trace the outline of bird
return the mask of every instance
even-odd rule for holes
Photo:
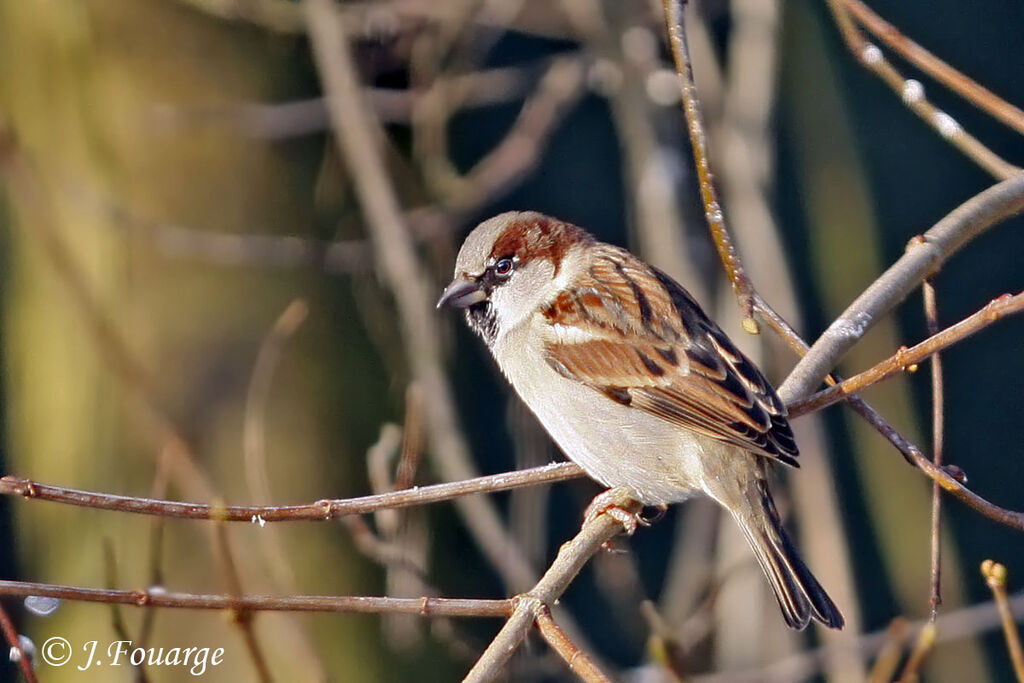
[[[763,373],[730,340],[680,284],[626,250],[597,240],[582,228],[537,212],[513,211],[490,218],[471,230],[457,254],[453,280],[442,293],[436,307],[463,308],[468,325],[484,341],[504,376],[567,457],[607,488],[612,502],[616,492],[648,506],[663,507],[704,493],[726,509],[739,525],[769,583],[788,626],[802,631],[813,619],[830,628],[842,629],[844,617],[802,560],[784,528],[769,489],[769,467],[776,463],[796,467],[798,451],[784,405]]]

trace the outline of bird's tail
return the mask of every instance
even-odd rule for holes
[[[758,476],[755,486],[746,487],[743,503],[732,510],[755,554],[759,564],[770,583],[787,624],[793,629],[803,630],[812,618],[831,628],[840,629],[844,626],[844,618],[830,598],[803,562],[782,525],[765,480]]]

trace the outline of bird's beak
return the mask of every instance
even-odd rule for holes
[[[437,309],[446,306],[454,308],[466,308],[486,299],[486,293],[480,288],[479,283],[459,277],[453,280],[444,290],[436,305]]]

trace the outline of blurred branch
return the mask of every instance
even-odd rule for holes
[[[318,268],[330,274],[346,274],[369,271],[372,267],[370,245],[362,240],[353,240],[329,242],[296,236],[247,233],[239,234],[211,231],[146,218],[101,197],[86,187],[70,187],[71,193],[89,208],[103,213],[112,225],[149,242],[164,255],[232,267],[247,266],[282,269],[305,267]]]
[[[179,0],[179,1],[204,13],[226,20],[250,23],[272,31],[289,34],[302,32],[304,27],[300,4],[288,0]]]
[[[583,93],[585,63],[579,56],[564,56],[553,59],[537,86],[524,103],[516,119],[501,141],[464,176],[455,168],[448,155],[446,130],[451,110],[461,104],[461,80],[467,76],[453,76],[438,79],[417,104],[413,117],[416,151],[421,156],[425,177],[441,195],[440,202],[443,211],[457,215],[469,213],[486,202],[493,201],[523,177],[540,159],[548,139]]]
[[[798,417],[830,406],[860,392],[870,386],[906,371],[915,372],[917,364],[930,357],[935,359],[940,351],[972,335],[1004,317],[1021,312],[1024,308],[1024,291],[1015,295],[1005,294],[993,300],[977,312],[955,324],[929,337],[911,348],[903,347],[892,356],[870,368],[806,398],[797,400],[787,405],[790,417]]]
[[[1024,173],[993,186],[969,199],[951,212],[921,236],[911,241],[905,254],[862,293],[828,328],[799,362],[779,389],[779,394],[787,404],[808,394],[817,387],[848,350],[886,313],[899,303],[925,279],[937,272],[948,258],[987,228],[1024,210]]]
[[[43,596],[73,601],[128,605],[142,607],[225,610],[411,614],[428,617],[435,616],[462,617],[505,617],[513,612],[513,600],[501,600],[440,598],[396,598],[369,596],[294,596],[199,594],[167,591],[157,586],[142,590],[119,590],[88,588],[32,582],[0,580],[0,596]]]
[[[850,645],[832,645],[807,651],[780,659],[768,665],[741,671],[723,672],[691,677],[695,683],[787,683],[797,680],[805,680],[815,676],[834,651],[853,649],[863,657],[868,657],[882,650],[893,639],[889,627],[857,637]],[[1001,621],[999,609],[994,600],[959,609],[945,612],[936,619],[936,645],[952,642],[979,634],[1000,627]],[[1009,597],[1006,603],[1012,618],[1024,618],[1024,592]],[[929,623],[927,619],[905,624],[908,631],[917,631]]]
[[[221,128],[227,133],[240,134],[262,139],[277,140],[320,133],[329,128],[328,105],[323,96],[280,103],[237,103],[204,105],[170,104],[155,105],[152,116],[155,124],[171,132],[201,127]],[[451,77],[446,89],[459,108],[466,109],[491,106],[518,99],[525,94],[539,67],[550,60],[521,67],[506,67],[487,69]],[[365,88],[365,96],[378,119],[384,123],[409,123],[416,108],[428,94],[427,90],[415,88],[372,88]]]
[[[340,154],[350,169],[370,233],[379,269],[394,295],[402,327],[406,355],[413,375],[427,397],[425,415],[434,461],[442,477],[450,480],[471,479],[476,473],[470,452],[459,426],[450,385],[443,368],[431,289],[417,256],[395,193],[376,147],[375,129],[360,95],[361,89],[344,30],[343,15],[331,0],[306,0],[304,4],[311,46],[330,109],[333,130]],[[457,508],[476,543],[513,591],[532,584],[536,575],[504,525],[493,501],[483,497],[461,500]]]
[[[0,630],[9,646],[8,660],[16,663],[26,683],[37,683],[30,654],[23,649],[20,637],[13,623],[2,604],[0,604]]]
[[[67,296],[81,316],[90,339],[97,351],[129,398],[129,403],[138,413],[161,453],[170,462],[174,474],[184,490],[206,499],[214,498],[215,489],[191,455],[191,449],[184,435],[158,401],[150,375],[129,348],[124,338],[94,296],[91,284],[57,229],[51,207],[36,168],[18,144],[13,132],[0,119],[0,168],[12,193],[20,198],[31,216],[34,229],[28,231],[40,244]]]
[[[851,17],[847,0],[828,0],[829,7],[846,45],[852,55],[890,87],[900,97],[902,102],[942,137],[950,142],[969,158],[997,179],[1004,180],[1021,173],[1022,169],[1005,161],[967,132],[950,115],[935,107],[925,98],[923,85],[917,80],[904,78],[886,59],[878,47],[866,41]]]
[[[531,590],[513,598],[515,609],[506,623],[465,678],[463,683],[479,683],[494,680],[522,642],[540,614],[558,599],[583,567],[603,545],[623,530],[623,524],[610,514],[602,513],[587,520],[575,538],[563,545],[555,559],[538,583]],[[640,510],[640,505],[634,501],[623,501],[621,506],[628,512],[635,513]]]
[[[257,674],[257,679],[262,683],[268,683],[272,680],[262,647],[255,634],[252,611],[243,605],[238,605],[230,609],[232,624],[238,629]],[[217,550],[217,558],[223,578],[231,595],[238,597],[244,594],[238,567],[231,546],[226,523],[222,520],[216,520],[210,530],[214,546]]]
[[[395,508],[434,503],[480,493],[486,493],[583,477],[583,470],[575,463],[555,463],[530,469],[487,476],[450,483],[445,483],[348,499],[322,500],[304,505],[262,506],[217,505],[180,502],[92,492],[42,484],[10,475],[0,478],[0,495],[10,495],[55,502],[76,506],[178,518],[250,522],[254,523],[305,520],[328,520],[348,515],[364,514],[385,508]]]
[[[1019,681],[1024,681],[1024,652],[1015,621],[1015,616],[1013,607],[1007,596],[1006,589],[1007,572],[1005,566],[987,559],[981,566],[981,571],[986,580],[986,583],[991,590],[999,612],[1000,620],[1016,676]]]
[[[306,319],[309,311],[307,303],[302,299],[293,299],[281,313],[260,346],[252,372],[246,397],[243,424],[243,457],[244,469],[250,500],[273,500],[267,465],[266,449],[267,411],[274,373],[285,346]],[[285,551],[283,542],[276,528],[266,530],[260,537],[264,560],[277,584],[276,589],[292,590],[295,585],[294,573],[287,560],[289,554]]]
[[[844,6],[861,25],[905,59],[976,106],[1020,133],[1024,135],[1024,111],[1009,103],[943,61],[904,35],[860,0],[842,0]]]
[[[922,626],[917,640],[898,679],[906,683],[919,680],[921,667],[929,655],[934,649],[937,633],[937,627],[932,617]]]

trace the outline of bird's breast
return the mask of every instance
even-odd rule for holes
[[[637,409],[619,404],[587,385],[559,374],[546,362],[544,343],[539,334],[530,334],[528,326],[499,337],[491,349],[501,369],[519,396],[527,405],[568,458],[577,463],[593,478],[609,487],[627,486],[633,489],[641,501],[650,505],[682,501],[703,487],[706,443],[709,439]]]

